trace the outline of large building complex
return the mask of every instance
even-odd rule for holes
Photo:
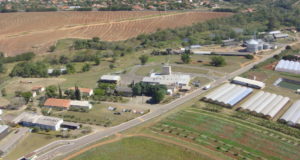
[[[178,74],[173,74],[171,70],[171,66],[165,66],[163,67],[163,71],[161,74],[153,73],[150,76],[146,77],[143,78],[142,82],[152,84],[160,84],[168,86],[176,86],[180,87],[185,86],[189,86],[190,81],[191,79],[190,75]]]
[[[265,116],[268,118],[272,118],[282,109],[283,109],[285,105],[289,102],[290,98],[281,96],[282,95],[278,95],[267,92],[261,91],[260,91],[253,96],[247,101],[241,105],[241,109],[257,113],[258,114]]]
[[[57,131],[59,130],[62,123],[63,123],[63,119],[54,117],[45,116],[36,114],[36,113],[27,112],[23,112],[13,120],[13,123],[18,124],[19,124],[30,127],[38,127],[42,129],[53,130]]]
[[[236,77],[230,82],[237,84],[243,85],[249,87],[259,89],[263,89],[265,87],[265,83],[258,81],[245,78],[237,76],[238,77]]]
[[[285,122],[289,125],[293,126],[298,125],[300,126],[300,100],[299,100],[295,102],[284,114],[280,119],[280,120]]]
[[[241,86],[233,84],[229,84],[227,83],[223,85],[215,90],[204,97],[203,100],[214,103],[219,104],[226,107],[232,107],[253,92],[253,89],[246,87]]]
[[[300,74],[300,62],[292,61],[284,60],[280,60],[276,67],[275,68],[276,71],[285,72],[293,73],[296,74]]]

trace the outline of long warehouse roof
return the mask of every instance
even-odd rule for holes
[[[255,80],[253,80],[237,76],[238,77],[236,77],[231,81],[234,83],[241,83],[248,84],[250,86],[256,86],[260,88],[264,88],[265,87],[265,83]]]

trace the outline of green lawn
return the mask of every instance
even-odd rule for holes
[[[133,137],[129,138],[126,138],[116,142],[92,149],[72,159],[73,160],[209,160],[208,158],[201,155],[195,152],[190,151],[186,149],[169,144],[161,142],[147,138],[139,137]]]
[[[28,135],[22,140],[21,141],[5,158],[4,156],[4,160],[14,160],[31,152],[38,148],[39,148],[47,144],[56,140],[58,140],[58,138],[54,138],[56,137],[41,134],[33,133],[29,133],[29,135]]]
[[[238,159],[248,158],[253,159],[259,159],[260,157],[272,160],[287,159],[300,159],[300,149],[298,145],[300,141],[298,138],[298,144],[294,144],[295,140],[283,138],[281,134],[276,133],[272,133],[259,127],[250,125],[245,122],[226,116],[222,113],[213,113],[201,110],[197,107],[190,107],[182,111],[178,112],[169,116],[152,127],[151,130],[159,133],[158,136],[166,136],[188,141],[211,149],[212,150],[220,152],[230,157],[235,157]]]
[[[66,111],[57,111],[52,113],[51,116],[61,117],[62,118],[66,121],[72,121],[82,123],[98,125],[104,126],[113,126],[132,119],[141,115],[126,112],[126,113],[121,112],[121,108],[116,110],[122,114],[120,115],[113,115],[114,111],[110,111],[107,109],[108,105],[99,104],[95,104],[92,109],[88,112],[84,112]]]
[[[159,72],[158,73],[162,71],[162,65],[156,65],[152,66],[143,66],[138,69],[135,73],[136,75],[143,76],[149,76],[150,72],[157,72],[155,73]]]

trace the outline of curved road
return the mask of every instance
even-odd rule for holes
[[[162,106],[153,110],[146,114],[140,117],[129,121],[113,127],[108,128],[103,131],[99,131],[74,140],[62,140],[53,142],[43,147],[36,150],[37,156],[37,160],[50,160],[56,158],[54,157],[65,155],[69,153],[80,149],[92,143],[100,140],[107,137],[134,127],[141,124],[146,121],[150,120],[163,114],[171,110],[192,99],[207,91],[200,89],[194,91],[178,99],[177,99],[170,103]],[[223,83],[232,78],[245,72],[249,70],[254,66],[280,53],[285,47],[277,50],[272,54],[266,56],[258,61],[252,63],[239,69],[238,70],[227,75],[217,80],[210,85],[213,87],[215,87]]]

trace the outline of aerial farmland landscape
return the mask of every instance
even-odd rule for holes
[[[81,1],[41,0],[0,0],[0,159],[9,160],[177,160],[300,160],[300,154],[300,0],[122,0],[118,1],[110,0]]]

